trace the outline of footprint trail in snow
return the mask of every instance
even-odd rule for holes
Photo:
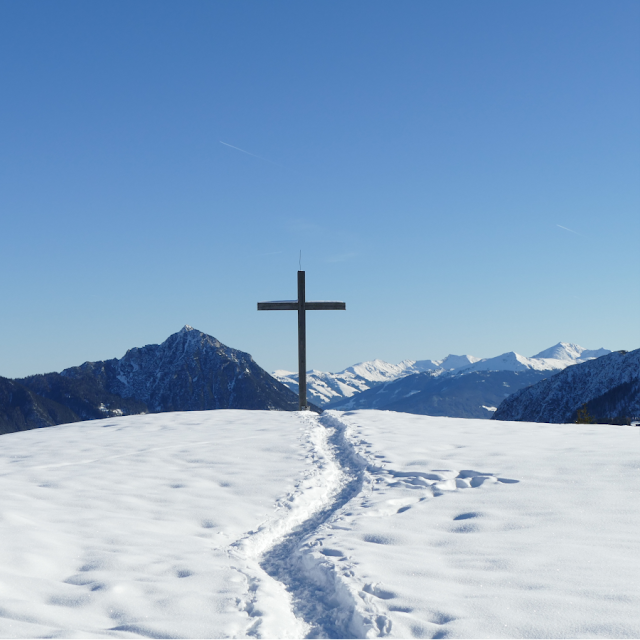
[[[406,512],[419,502],[451,492],[496,483],[515,483],[519,481],[471,470],[406,471],[386,469],[383,455],[369,453],[370,443],[354,435],[352,426],[335,412],[326,412],[321,418],[311,414],[299,414],[304,423],[312,468],[292,493],[279,503],[285,515],[268,522],[231,546],[230,555],[255,562],[270,577],[285,587],[291,612],[299,623],[299,628],[306,638],[343,638],[388,636],[394,626],[389,612],[411,613],[412,608],[393,602],[397,595],[379,582],[366,582],[366,576],[358,576],[357,557],[335,544],[335,534],[340,531],[344,540],[349,532],[366,543],[377,545],[393,544],[393,535],[358,533],[358,518],[376,516],[383,518]],[[246,635],[260,637],[273,633],[273,627],[263,625],[264,607],[260,606],[260,580],[247,574],[249,598],[240,605],[252,619]],[[383,488],[393,489],[395,497],[400,489],[403,496],[377,500]],[[439,612],[433,616],[439,626],[454,618]],[[471,518],[477,514],[464,514],[456,519]]]

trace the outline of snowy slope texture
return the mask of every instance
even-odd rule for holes
[[[594,417],[599,421],[610,421],[640,416],[640,348],[631,352],[615,352],[571,367],[529,388],[521,390],[503,401],[494,415],[492,419],[501,420],[558,423],[566,423],[575,421],[578,410],[585,404]]]
[[[0,377],[0,434],[51,426],[57,424],[73,422],[81,419],[67,407],[49,399],[41,397],[26,387],[13,380]]]
[[[497,406],[508,396],[518,390],[535,384],[553,373],[534,370],[522,371],[477,371],[448,375],[429,373],[416,374],[383,384],[349,399],[328,407],[340,410],[373,409],[394,411],[424,415],[487,419],[491,417]]]
[[[257,365],[249,354],[227,347],[214,338],[186,325],[181,331],[172,335],[162,344],[130,349],[123,358],[96,362],[91,362],[56,373],[33,376],[18,381],[36,393],[71,408],[82,419],[87,419],[152,412],[233,408],[257,409],[296,410],[298,405],[297,396]]]

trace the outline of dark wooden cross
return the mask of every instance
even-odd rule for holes
[[[305,271],[298,271],[298,300],[273,301],[267,302],[258,302],[257,306],[258,310],[298,310],[298,348],[299,370],[299,411],[308,410],[306,387],[306,324],[305,311],[310,310],[346,310],[346,303],[335,301],[306,301],[305,292]]]

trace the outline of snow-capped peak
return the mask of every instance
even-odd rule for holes
[[[342,373],[344,374],[349,373],[372,382],[380,382],[392,380],[402,375],[404,371],[412,367],[415,361],[410,360],[406,360],[396,365],[391,364],[378,359],[371,361],[362,362],[347,368]]]
[[[575,361],[581,358],[581,355],[586,349],[576,344],[571,343],[559,342],[559,343],[531,357],[537,359],[553,359],[560,360]]]
[[[441,368],[440,361],[435,361],[427,359],[428,360],[423,360],[415,361],[411,367],[411,371],[408,371],[408,373],[416,373],[428,371],[433,371],[437,370]],[[413,362],[411,361],[404,361],[407,362]]]
[[[600,357],[611,353],[611,351],[603,348],[594,350],[585,349],[579,345],[571,343],[559,342],[559,343],[531,357],[534,359],[548,359],[564,361],[568,364],[573,364],[582,362],[591,359]]]
[[[179,333],[185,333],[193,331],[198,331],[191,326],[187,324],[181,329]]]
[[[532,360],[514,352],[507,352],[496,357],[480,360],[463,369],[465,372],[476,371],[491,371],[495,370],[514,371],[520,371],[528,369],[533,369],[540,370],[553,367],[542,366],[540,362]]]
[[[298,374],[299,373],[295,372],[279,369],[281,370],[276,370],[271,374],[275,377],[279,379],[281,377],[293,376],[297,376]]]
[[[448,371],[455,370],[468,367],[468,366],[480,361],[481,359],[473,356],[467,355],[458,356],[458,355],[449,354],[448,356],[438,363],[440,367]]]

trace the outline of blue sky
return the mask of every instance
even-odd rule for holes
[[[452,353],[488,357],[512,350],[529,356],[561,340],[592,348],[631,349],[640,347],[640,81],[640,2],[626,1],[278,2],[0,1],[0,197],[3,312],[0,316],[0,376],[15,377],[123,355],[127,348],[160,342],[187,323],[253,356],[264,369],[296,369],[296,318],[293,312],[256,312],[258,300],[294,298],[300,249],[309,299],[345,299],[348,311],[308,313],[308,367],[336,371],[359,361],[440,358]]]

